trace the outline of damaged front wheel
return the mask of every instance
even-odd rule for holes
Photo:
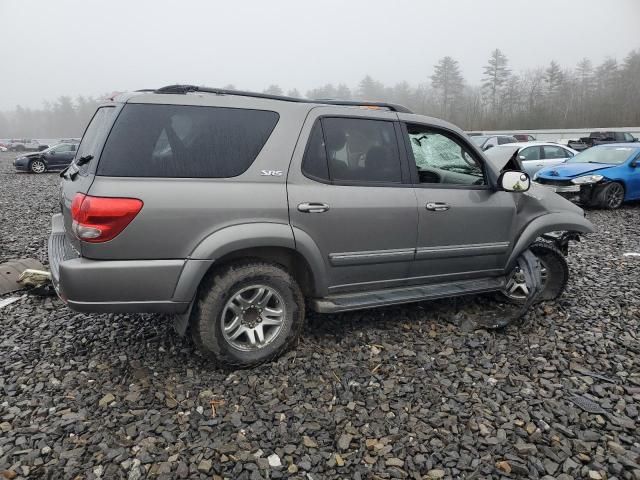
[[[556,246],[549,242],[541,241],[533,243],[530,248],[531,252],[536,256],[540,263],[540,267],[541,291],[536,301],[545,301],[557,299],[563,292],[569,279],[569,270],[567,262],[563,254]],[[506,285],[502,295],[512,302],[519,304],[525,303],[529,297],[530,293],[522,267],[518,263],[507,277]]]

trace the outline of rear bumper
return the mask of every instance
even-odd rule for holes
[[[185,260],[93,260],[81,257],[66,240],[62,215],[58,214],[52,217],[52,230],[48,244],[48,253],[53,285],[60,298],[68,304],[72,309],[83,312],[138,312],[161,313],[182,313],[189,307],[189,300],[175,301],[173,297],[179,279],[185,264]]]

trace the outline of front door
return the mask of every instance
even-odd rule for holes
[[[318,107],[311,112],[303,129],[289,171],[288,182],[289,212],[296,242],[302,242],[304,237],[312,240],[320,251],[325,265],[329,293],[386,288],[405,284],[414,257],[417,226],[416,197],[410,184],[407,164],[401,159],[399,142],[401,137],[396,115],[385,111],[370,111],[353,109],[346,117],[344,108]]]
[[[418,203],[419,224],[416,257],[411,270],[412,281],[416,283],[437,283],[473,277],[494,276],[502,273],[511,247],[512,227],[516,212],[514,194],[492,189],[488,184],[482,159],[458,133],[439,127],[413,123],[405,123],[403,129],[407,151],[414,176],[414,186]]]

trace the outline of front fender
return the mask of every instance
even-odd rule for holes
[[[508,260],[505,271],[509,271],[515,266],[515,262],[522,252],[528,248],[538,237],[545,233],[556,231],[563,231],[585,233],[589,233],[594,231],[594,226],[590,221],[577,213],[569,212],[551,213],[537,217],[526,226],[518,238]]]

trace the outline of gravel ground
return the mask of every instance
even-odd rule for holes
[[[631,205],[616,212],[588,211],[599,231],[570,249],[571,278],[566,294],[556,303],[537,306],[523,325],[496,332],[464,328],[463,318],[474,313],[466,302],[432,302],[338,315],[311,315],[297,348],[273,363],[250,370],[225,371],[200,358],[191,342],[174,334],[168,318],[150,315],[88,315],[72,312],[56,298],[27,296],[0,311],[0,468],[6,478],[196,478],[258,479],[263,478],[541,478],[640,479],[640,368],[638,330],[640,319],[639,257],[623,257],[624,252],[640,252],[640,205]],[[51,214],[57,211],[57,174],[32,175],[14,173],[7,153],[0,155],[0,262],[24,256],[46,260],[45,245]],[[571,401],[578,395],[591,400],[590,414]]]

